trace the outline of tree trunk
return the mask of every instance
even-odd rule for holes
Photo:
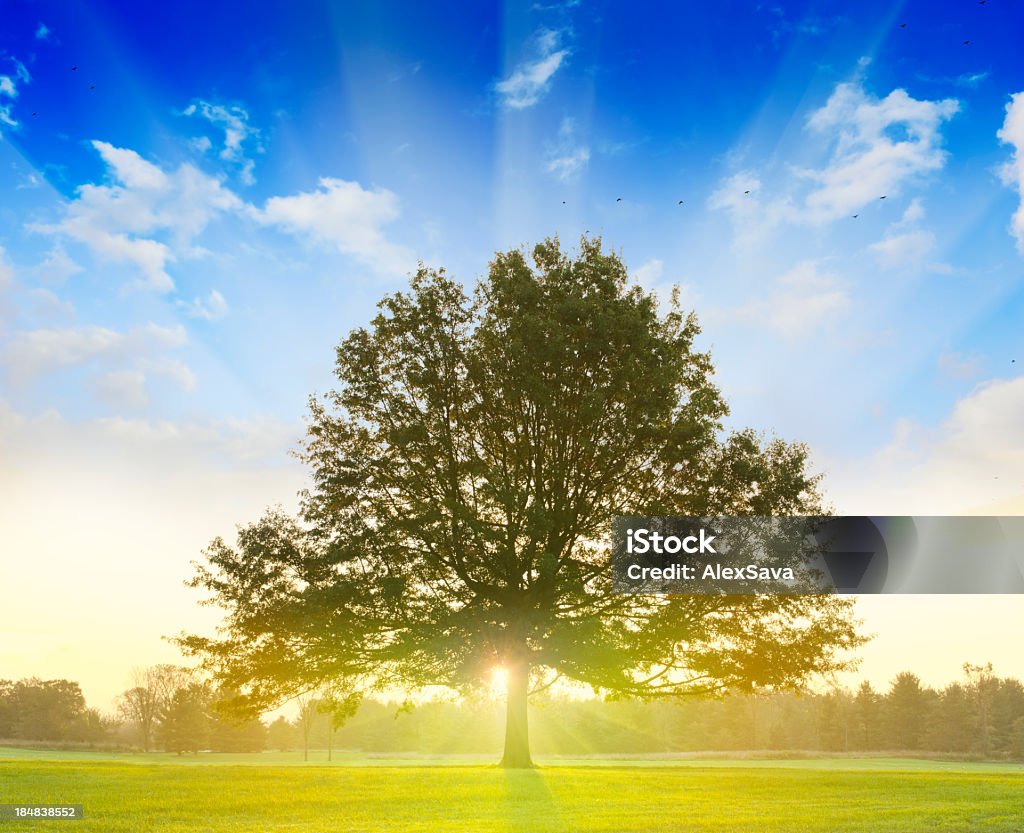
[[[500,766],[507,768],[530,768],[534,766],[530,755],[527,708],[529,676],[529,666],[524,663],[509,667],[507,683],[507,708],[504,752]]]

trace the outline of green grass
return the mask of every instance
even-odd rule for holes
[[[853,759],[636,762],[559,761],[530,772],[510,772],[464,759],[461,766],[428,764],[425,760],[367,761],[348,756],[335,766],[295,764],[294,755],[202,756],[126,755],[119,759],[86,759],[86,754],[0,749],[0,802],[84,804],[85,821],[2,821],[0,831],[47,830],[165,833],[183,831],[254,833],[261,831],[499,831],[539,833],[543,831],[717,831],[721,833],[925,833],[1024,830],[1024,773],[1022,767],[899,759]],[[232,758],[250,763],[223,763]]]

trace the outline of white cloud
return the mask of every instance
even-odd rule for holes
[[[120,182],[128,189],[163,191],[169,186],[169,180],[166,174],[157,166],[143,159],[139,154],[129,149],[118,148],[108,143],[100,141],[92,141],[93,146],[110,169],[115,179]]]
[[[318,190],[268,199],[262,210],[252,210],[253,217],[261,224],[278,227],[293,235],[307,237],[317,242],[333,246],[343,254],[351,256],[381,273],[403,273],[415,265],[415,257],[406,248],[389,242],[381,228],[399,217],[399,202],[395,194],[384,189],[366,190],[359,183],[332,178],[320,178]]]
[[[912,225],[923,220],[925,215],[925,210],[921,198],[914,198],[905,210],[899,223],[902,226]]]
[[[1001,168],[1002,182],[1018,191],[1021,201],[1011,219],[1010,230],[1016,241],[1018,250],[1024,254],[1024,91],[1012,95],[1006,107],[1006,116],[1003,124],[997,135],[1000,141],[1013,147],[1012,159]]]
[[[858,81],[839,84],[823,107],[811,114],[806,126],[814,132],[825,135],[834,141],[834,152],[829,165],[822,170],[807,172],[808,177],[820,186],[806,197],[806,210],[811,221],[828,221],[847,215],[881,196],[898,193],[905,184],[915,176],[939,169],[944,165],[948,154],[941,148],[940,126],[959,111],[959,103],[953,99],[933,101],[914,99],[901,89],[896,89],[883,99],[878,99],[866,92]]]
[[[61,283],[70,277],[83,271],[83,267],[73,260],[59,244],[53,248],[39,265],[35,267],[35,272],[42,280],[53,283]]]
[[[164,377],[174,382],[182,391],[190,393],[196,389],[198,381],[197,377],[190,367],[180,360],[167,357],[143,358],[136,363],[137,368],[144,373]]]
[[[829,491],[841,512],[862,512],[870,514],[956,514],[1024,495],[1024,377],[987,381],[956,402],[948,417],[934,429],[905,419],[897,422],[891,442],[877,453],[861,459],[832,462]]]
[[[936,236],[930,231],[919,227],[925,216],[925,210],[921,198],[915,198],[907,207],[899,220],[889,225],[882,240],[875,243],[868,247],[882,268],[895,270],[926,271],[947,274],[953,269],[947,264],[929,259],[936,248]]]
[[[35,38],[38,40],[48,40],[52,38],[52,30],[44,23],[40,21],[35,31]]]
[[[631,277],[646,291],[655,295],[662,312],[669,310],[672,306],[674,297],[680,304],[685,303],[691,306],[696,303],[698,297],[692,285],[664,279],[664,262],[656,257],[646,261],[634,269],[629,270]]]
[[[163,350],[181,348],[187,341],[187,334],[182,326],[166,327],[151,323],[123,332],[97,326],[83,326],[66,328],[23,330],[15,333],[6,346],[0,359],[12,380],[23,383],[44,374],[68,367],[81,366],[97,360],[123,362],[144,357]]]
[[[657,284],[662,276],[664,269],[663,261],[655,258],[645,262],[640,266],[633,270],[632,275],[639,285],[647,289],[653,289]]]
[[[149,396],[146,386],[146,378],[144,372],[137,370],[118,370],[101,374],[92,381],[92,386],[98,398],[113,409],[141,410],[149,405]]]
[[[562,182],[570,181],[586,167],[590,158],[590,148],[578,144],[575,137],[575,122],[569,118],[565,118],[560,125],[557,142],[549,149],[546,170]]]
[[[218,290],[212,288],[206,298],[196,297],[191,304],[184,304],[190,317],[199,318],[210,321],[222,318],[227,314],[229,308],[225,298]]]
[[[255,181],[253,173],[254,161],[245,155],[244,146],[250,139],[258,142],[259,130],[249,125],[249,113],[243,108],[236,105],[224,105],[198,100],[183,111],[184,115],[189,116],[197,115],[224,132],[223,142],[219,155],[221,159],[236,163],[241,166],[240,177],[245,184],[252,185]],[[192,143],[203,152],[213,147],[208,137],[201,137]],[[263,150],[257,143],[254,148],[257,152]]]
[[[931,101],[915,99],[899,88],[882,99],[869,95],[857,81],[838,84],[825,104],[810,115],[805,126],[809,132],[826,140],[831,148],[831,158],[825,167],[797,170],[797,179],[771,190],[781,195],[765,201],[760,198],[762,177],[753,171],[737,172],[724,180],[708,201],[709,207],[728,211],[739,234],[751,241],[781,223],[818,224],[848,217],[885,196],[891,199],[919,177],[944,167],[948,154],[941,147],[940,126],[959,111],[959,103],[952,99]]]
[[[71,302],[60,299],[53,291],[43,288],[35,288],[29,294],[33,303],[33,314],[36,319],[61,322],[75,319],[75,308]]]
[[[888,235],[882,240],[869,247],[882,267],[890,269],[905,267],[913,269],[921,267],[934,249],[936,240],[933,233],[921,229],[900,234]]]
[[[152,376],[163,377],[171,381],[184,392],[191,393],[196,389],[197,381],[195,373],[181,361],[164,357],[155,359],[142,359],[136,362],[134,368],[113,370],[101,373],[90,381],[90,386],[100,400],[114,410],[142,410],[149,406],[150,400],[148,385]]]
[[[537,103],[548,91],[552,78],[565,61],[569,53],[568,49],[559,48],[564,33],[554,30],[544,29],[537,33],[534,42],[535,55],[532,59],[521,62],[506,79],[498,82],[495,87],[501,98],[502,104],[511,109],[524,109]]]
[[[218,180],[201,172],[192,165],[183,164],[176,171],[167,172],[130,149],[118,148],[100,140],[91,143],[108,167],[113,182],[101,185],[87,184],[79,187],[77,197],[67,205],[64,219],[59,224],[35,226],[36,230],[62,234],[85,244],[98,256],[106,260],[133,264],[141,272],[140,287],[168,293],[175,287],[166,267],[180,256],[194,256],[200,252],[192,242],[218,214],[241,209],[243,203]]]
[[[776,280],[776,291],[767,298],[751,300],[732,311],[731,317],[768,327],[782,335],[791,338],[805,337],[825,326],[831,325],[848,309],[850,302],[848,295],[834,274],[822,271],[816,262],[808,260],[800,263]]]
[[[743,237],[750,240],[780,219],[783,212],[778,205],[774,207],[767,213],[759,197],[762,183],[759,177],[751,171],[740,171],[726,178],[708,198],[708,206],[713,209],[724,210],[728,212],[732,221]],[[788,212],[788,208],[782,204],[782,209]]]

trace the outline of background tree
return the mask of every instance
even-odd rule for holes
[[[940,697],[932,714],[926,734],[928,748],[943,752],[964,753],[971,750],[976,730],[973,697],[966,687],[958,683],[951,683],[942,690]]]
[[[925,727],[929,719],[928,710],[931,701],[916,674],[909,672],[900,672],[893,680],[886,703],[887,727],[888,738],[893,745],[889,748],[897,750],[919,750],[922,746]]]
[[[860,685],[854,698],[851,709],[851,732],[852,744],[855,749],[862,750],[878,749],[878,741],[882,731],[880,723],[880,698],[869,682],[865,680]]]
[[[208,745],[211,726],[211,716],[210,712],[211,698],[209,688],[203,683],[193,682],[175,690],[159,728],[158,737],[164,748],[180,755],[184,752],[196,753]]]
[[[560,675],[621,696],[651,697],[796,685],[811,675],[843,668],[840,651],[860,644],[851,617],[852,601],[833,595],[694,596],[674,597],[615,594],[611,584],[608,538],[613,514],[814,514],[822,509],[804,446],[722,429],[727,407],[713,384],[711,358],[693,347],[699,325],[675,303],[661,316],[654,296],[631,284],[622,260],[585,237],[576,258],[563,253],[556,238],[535,246],[531,259],[520,249],[498,254],[472,297],[443,272],[420,267],[408,292],[387,296],[369,327],[354,330],[337,349],[338,389],[310,402],[309,434],[302,455],[314,475],[300,523],[275,510],[239,532],[237,547],[214,540],[193,581],[228,613],[222,638],[183,637],[184,650],[200,655],[218,680],[243,692],[248,709],[266,708],[316,684],[339,680],[356,689],[445,685],[464,690],[488,682],[498,667],[508,674],[504,765],[530,766],[526,698]]]
[[[853,700],[849,693],[834,685],[832,689],[818,698],[819,705],[817,725],[820,749],[830,751],[849,751],[851,722],[853,711]]]
[[[5,724],[5,736],[15,739],[57,741],[86,741],[102,739],[106,732],[102,719],[94,709],[87,709],[79,683],[65,679],[47,680],[28,678],[12,683],[0,682],[0,693],[4,702],[0,707],[0,721]]]
[[[254,752],[263,750],[267,743],[267,727],[259,718],[243,714],[239,715],[232,704],[238,693],[222,690],[213,695],[210,701],[209,748],[216,752]]]
[[[144,751],[149,751],[152,747],[156,730],[165,713],[176,690],[187,684],[188,672],[184,669],[170,664],[162,664],[143,669],[134,668],[131,675],[131,687],[120,695],[117,701],[117,710],[123,720],[135,727]]]
[[[357,692],[347,691],[338,684],[326,686],[317,702],[317,711],[325,716],[328,757],[328,761],[332,760],[334,739],[337,732],[358,709],[361,698]]]
[[[1016,679],[1000,678],[994,692],[991,707],[992,737],[994,751],[1003,754],[1014,755],[1015,724],[1019,716],[1024,714],[1024,686]]]
[[[308,761],[310,735],[321,713],[319,709],[319,702],[317,696],[312,692],[304,692],[296,697],[297,711],[296,722],[302,737],[304,761]]]
[[[992,704],[999,682],[993,672],[992,664],[979,665],[964,663],[963,668],[967,681],[966,687],[973,701],[975,708],[976,735],[978,748],[981,755],[986,758],[991,750],[992,714],[991,716]]]

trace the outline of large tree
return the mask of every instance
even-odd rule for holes
[[[342,680],[349,691],[439,684],[464,689],[490,680],[498,667],[508,674],[505,766],[530,766],[526,705],[530,691],[562,677],[585,683],[606,694],[646,697],[786,686],[843,667],[843,650],[858,644],[850,601],[834,595],[660,596],[616,594],[610,576],[609,525],[613,514],[780,515],[821,512],[816,478],[808,472],[806,447],[722,427],[728,408],[713,383],[710,356],[694,348],[699,325],[674,302],[661,314],[655,296],[632,284],[620,256],[603,250],[600,239],[582,239],[575,258],[550,238],[532,250],[498,253],[472,295],[443,271],[420,267],[406,292],[386,296],[370,326],[354,330],[336,349],[337,389],[311,400],[308,435],[300,454],[313,471],[298,520],[275,511],[239,531],[237,546],[214,540],[193,581],[228,613],[220,637],[181,639],[224,683],[245,693],[241,707],[264,708],[322,683]]]

